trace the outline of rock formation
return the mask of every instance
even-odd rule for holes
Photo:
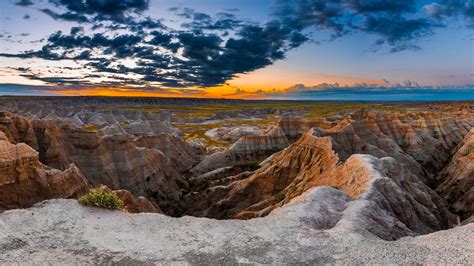
[[[474,223],[417,237],[407,237],[394,241],[386,241],[378,238],[366,230],[352,230],[350,226],[338,222],[342,214],[348,221],[352,215],[344,207],[350,199],[341,191],[327,187],[318,187],[310,190],[290,203],[274,211],[266,217],[244,221],[235,220],[223,221],[212,219],[189,217],[174,218],[159,214],[129,214],[122,212],[82,206],[73,200],[56,199],[43,202],[30,209],[11,210],[0,214],[0,264],[40,264],[46,261],[51,264],[88,264],[92,262],[99,264],[207,264],[231,265],[236,264],[281,264],[285,265],[312,264],[427,264],[440,263],[450,265],[472,265],[474,261]],[[353,216],[352,221],[357,222],[358,216]]]
[[[77,198],[82,195],[87,193],[91,185],[90,183],[75,164],[71,164],[63,171],[58,170],[44,165],[39,161],[39,153],[24,143],[15,144],[11,144],[3,132],[0,133],[0,211],[17,208],[24,208],[32,206],[33,204],[47,199],[58,198]],[[113,191],[124,201],[125,209],[129,212],[135,213],[142,212],[161,212],[161,210],[147,199],[143,197],[136,197],[127,190],[122,189]],[[111,190],[105,187],[108,191],[113,192]]]
[[[294,128],[290,126],[288,120],[297,120],[292,114],[285,114],[279,121],[276,126],[265,132],[259,135],[249,136],[242,137],[226,150],[218,152],[206,157],[190,171],[197,176],[223,167],[233,166],[241,164],[263,160],[272,154],[286,147],[290,144],[290,139],[294,138],[296,133],[293,130]],[[296,123],[300,126],[302,124]]]
[[[141,196],[136,198],[133,194],[126,190],[121,189],[119,190],[112,190],[106,186],[100,186],[101,189],[109,193],[114,193],[123,201],[124,205],[124,210],[130,213],[144,213],[142,212],[151,213],[161,213],[161,209],[146,198]]]
[[[173,166],[177,171],[181,172],[189,169],[196,163],[198,155],[199,155],[193,147],[181,138],[177,136],[163,133],[156,135],[148,135],[140,136],[134,139],[133,142],[135,146],[140,147],[154,148],[162,152],[170,161]]]
[[[452,227],[457,219],[449,210],[461,216],[462,220],[469,221],[472,213],[472,166],[472,134],[467,134],[474,125],[472,109],[461,108],[449,110],[424,112],[372,112],[363,110],[326,119],[306,120],[290,114],[283,115],[275,125],[260,134],[242,137],[226,150],[216,152],[200,160],[198,149],[181,138],[179,131],[171,126],[168,120],[159,121],[141,120],[147,116],[138,112],[104,111],[89,113],[49,113],[48,119],[26,118],[6,112],[0,113],[0,130],[11,145],[29,145],[37,151],[36,155],[42,164],[67,172],[71,164],[76,165],[90,185],[105,185],[120,194],[133,212],[163,212],[176,217],[185,214],[223,219],[232,218],[245,219],[266,216],[318,187],[332,186],[344,204],[336,208],[333,220],[322,222],[329,227],[347,228],[351,231],[366,231],[383,239],[392,240],[405,236],[424,234]],[[87,129],[78,128],[79,123],[92,123],[100,127]],[[127,116],[131,121],[121,122],[108,116]],[[221,114],[232,118],[240,114]]]
[[[270,211],[313,187],[322,186],[330,186],[337,187],[355,200],[351,203],[351,207],[346,210],[352,218],[347,220],[347,224],[357,217],[357,222],[350,226],[358,226],[363,223],[365,228],[370,228],[371,233],[385,239],[397,239],[402,236],[427,233],[448,228],[454,224],[454,217],[449,212],[443,200],[432,190],[424,184],[408,169],[389,156],[381,159],[367,155],[352,155],[342,164],[338,165],[339,159],[332,149],[332,143],[331,138],[314,136],[315,131],[310,131],[299,140],[283,151],[276,154],[271,164],[258,170],[250,177],[233,183],[226,187],[214,187],[211,193],[202,192],[202,197],[212,199],[207,201],[203,199],[190,201],[202,203],[213,201],[213,194],[224,197],[202,212],[207,216],[215,217],[250,218],[258,216],[267,215]],[[199,206],[193,206],[192,210],[198,210]]]
[[[54,198],[75,198],[87,192],[89,188],[89,183],[78,168],[74,164],[70,164],[64,171],[57,170],[44,165],[40,162],[38,153],[33,149],[24,143],[14,144],[10,143],[4,133],[0,131],[0,211],[8,209],[29,207],[35,203],[44,200]]]
[[[77,165],[87,179],[94,185],[105,185],[113,189],[124,189],[129,191],[136,197],[145,196],[154,201],[163,209],[174,215],[180,214],[179,202],[183,189],[187,187],[187,183],[178,172],[185,170],[191,166],[196,158],[192,152],[192,147],[186,143],[178,136],[161,133],[154,136],[153,132],[162,130],[162,126],[152,127],[142,135],[136,131],[136,135],[122,134],[101,136],[96,132],[76,128],[66,121],[59,120],[37,119],[28,120],[22,117],[3,112],[0,122],[0,130],[5,132],[10,140],[15,143],[25,142],[38,150],[40,161],[49,166],[62,170],[67,169],[71,163]]]
[[[460,144],[455,148],[453,157],[450,163],[443,169],[438,178],[441,183],[437,188],[437,192],[445,198],[450,205],[453,212],[459,214],[463,220],[474,216],[474,129],[473,127]]]
[[[472,113],[464,113],[438,117],[428,113],[410,114],[358,112],[331,125],[324,121],[321,127],[311,129],[292,145],[268,158],[254,173],[229,184],[216,186],[188,196],[190,214],[221,218],[249,218],[267,215],[270,211],[315,186],[333,186],[337,187],[353,198],[370,202],[367,206],[382,206],[380,210],[370,209],[375,213],[388,213],[393,227],[399,228],[385,236],[380,228],[388,225],[382,225],[372,233],[387,239],[396,238],[404,235],[419,234],[447,228],[454,223],[454,217],[450,214],[444,201],[427,186],[436,182],[435,175],[443,166],[450,157],[450,152],[474,124]],[[286,122],[286,132],[298,132],[298,127]],[[375,157],[362,157],[354,154],[368,154]],[[395,198],[390,195],[400,195]]]
[[[262,128],[255,126],[237,126],[232,124],[228,124],[221,127],[214,128],[205,132],[206,136],[220,141],[235,142],[240,138],[244,136],[251,136],[258,135]]]
[[[470,103],[450,104],[386,104],[390,108],[404,105],[406,112],[387,111],[345,110],[330,118],[307,120],[276,108],[249,108],[245,110],[225,110],[199,117],[179,116],[154,104],[181,102],[175,99],[117,98],[42,98],[0,98],[0,106],[16,113],[0,112],[0,212],[0,264],[44,262],[78,264],[94,262],[108,264],[168,263],[215,264],[338,264],[369,264],[420,263],[473,264],[474,209],[474,152],[474,106]],[[264,118],[266,114],[281,115],[280,120],[267,130],[241,137],[227,149],[204,147],[198,142],[188,143],[170,123],[180,121],[179,129],[192,131],[196,123],[215,123],[210,120]],[[126,212],[161,212],[178,218],[157,214],[132,214],[82,206],[74,200],[57,199],[42,202],[29,209],[7,210],[28,207],[47,198],[76,198],[95,186],[103,186],[107,190],[116,193],[124,202]],[[226,129],[222,135],[231,138],[240,134]],[[226,221],[186,216],[202,216],[220,219],[238,218]],[[186,100],[187,105],[202,104],[199,100]],[[197,137],[210,127],[201,127]],[[220,100],[208,100],[204,103],[221,103]],[[304,114],[304,107],[293,114]],[[210,155],[202,158],[206,148]]]

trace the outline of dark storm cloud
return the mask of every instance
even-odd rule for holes
[[[98,33],[91,36],[89,36],[78,34],[82,29],[74,26],[71,30],[70,34],[64,34],[60,31],[53,34],[48,37],[47,42],[39,51],[29,51],[19,54],[14,55],[6,54],[0,54],[0,56],[8,57],[31,58],[40,58],[50,60],[59,60],[70,59],[79,60],[92,59],[90,55],[92,48],[98,47],[103,48],[102,52],[105,54],[113,54],[120,58],[124,58],[128,55],[132,55],[134,53],[128,52],[129,47],[138,43],[142,40],[141,37],[127,34],[120,35],[110,38]],[[75,51],[78,49],[87,49],[89,50],[81,51],[79,55],[71,55],[70,51]]]
[[[95,16],[95,20],[111,20],[120,21],[126,19],[126,12],[131,12],[140,13],[148,8],[149,4],[149,0],[48,0],[52,3],[59,8],[63,8],[78,15],[91,15]]]
[[[21,74],[20,76],[26,77],[27,78],[31,80],[39,80],[49,83],[73,84],[80,84],[84,81],[82,81],[82,77],[40,77],[36,75],[32,74]]]
[[[215,19],[206,13],[198,12],[193,9],[189,8],[173,8],[169,10],[174,12],[179,16],[183,18],[190,19],[190,22],[186,22],[181,25],[182,27],[190,29],[196,32],[200,32],[203,30],[232,30],[244,25],[247,24],[242,20],[236,18],[235,15],[229,13],[223,12],[217,13]]]
[[[69,49],[82,48],[87,48],[102,47],[106,48],[105,51],[108,54],[118,51],[123,48],[127,48],[134,45],[139,43],[142,39],[141,37],[137,35],[127,34],[117,35],[113,37],[108,37],[102,34],[98,33],[89,36],[81,34],[77,34],[81,31],[81,28],[73,27],[70,32],[70,34],[64,34],[60,31],[53,34],[48,37],[45,47],[51,50],[57,48]]]
[[[156,85],[167,87],[213,86],[222,84],[239,74],[246,73],[272,64],[278,60],[284,59],[289,50],[297,48],[309,40],[308,30],[326,30],[335,38],[357,31],[372,34],[377,37],[375,48],[386,47],[393,52],[419,49],[417,41],[433,33],[432,29],[446,17],[459,15],[472,18],[472,0],[464,1],[448,0],[425,6],[426,13],[422,17],[419,3],[413,0],[306,0],[280,1],[274,19],[262,24],[255,23],[238,18],[228,10],[212,16],[189,8],[175,8],[169,9],[183,20],[180,29],[169,29],[160,20],[149,17],[137,18],[139,14],[148,8],[149,0],[48,0],[55,6],[40,10],[56,19],[94,24],[90,33],[86,33],[81,27],[72,27],[69,33],[57,32],[50,35],[41,49],[15,54],[0,54],[5,57],[30,58],[40,58],[48,60],[81,60],[83,68],[92,73],[80,78],[50,77],[27,70],[17,69],[25,77],[55,84],[70,84],[89,86],[89,79],[101,76],[110,78],[109,84],[121,85],[130,84],[145,86]],[[124,61],[134,61],[127,65]]]
[[[43,8],[39,10],[56,20],[71,21],[81,23],[94,23],[93,29],[104,28],[111,30],[127,29],[136,32],[146,29],[151,29],[164,28],[163,24],[158,20],[148,17],[141,19],[137,17],[149,7],[149,0],[48,0],[54,5],[50,8]]]
[[[31,18],[32,17],[28,14],[25,14],[23,17],[23,19],[27,20]]]
[[[297,47],[307,40],[307,37],[277,20],[261,25],[239,22],[230,13],[219,13],[214,17],[186,9],[182,16],[189,16],[192,21],[200,21],[187,30],[172,31],[163,28],[159,30],[130,32],[126,34],[114,35],[103,33],[85,34],[81,27],[73,27],[68,35],[60,31],[50,35],[42,49],[14,55],[8,54],[0,54],[0,56],[26,58],[40,58],[50,60],[89,60],[84,66],[97,73],[110,74],[131,74],[140,75],[140,80],[143,84],[152,83],[159,83],[163,86],[175,87],[198,86],[212,86],[222,84],[236,75],[259,69],[285,57],[287,51]],[[121,63],[121,59],[135,59],[135,66],[126,66]],[[223,30],[232,30],[233,35],[224,38]],[[61,79],[47,79],[42,80],[48,82],[61,82]],[[236,20],[228,24],[224,25],[226,20]],[[30,78],[41,79],[40,75]],[[134,76],[129,82],[138,77]]]
[[[15,5],[22,6],[27,7],[25,6],[30,6],[34,4],[31,0],[20,0],[18,1],[17,2],[16,0]]]
[[[431,34],[432,23],[427,18],[411,18],[417,10],[417,3],[413,0],[402,0],[398,1],[386,0],[331,0],[327,1],[317,0],[297,0],[293,1],[281,1],[277,13],[288,26],[301,30],[308,28],[314,28],[332,31],[332,38],[336,38],[354,31],[362,31],[379,37],[375,44],[377,46],[384,44],[388,45],[393,52],[409,49],[418,49],[417,42],[420,38]]]
[[[407,19],[399,17],[381,17],[367,16],[365,20],[364,25],[361,29],[367,32],[376,34],[380,37],[376,43],[376,45],[388,44],[391,47],[389,51],[396,52],[409,49],[415,50],[420,48],[415,42],[422,37],[432,34],[431,25],[427,19]]]
[[[45,8],[47,9],[41,9],[42,12],[48,15],[52,18],[56,20],[74,21],[75,22],[84,23],[89,22],[89,19],[85,16],[77,13],[71,12],[58,13],[50,9]]]
[[[158,31],[153,31],[149,33],[154,37],[149,41],[150,44],[157,45],[168,45],[171,41],[173,37],[173,35],[165,33]]]
[[[443,0],[428,4],[424,6],[424,10],[434,19],[439,22],[441,22],[445,19],[449,17],[456,16],[463,16],[471,25],[474,24],[474,0]]]
[[[143,20],[139,21],[130,21],[129,19],[128,24],[129,22],[130,26],[135,27],[135,29],[157,29],[161,28],[162,29],[166,28],[161,22],[161,21],[153,19],[149,17],[148,17]]]

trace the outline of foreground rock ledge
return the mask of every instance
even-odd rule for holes
[[[136,264],[141,262],[156,263],[227,264],[234,263],[307,263],[311,264],[320,263],[409,263],[474,264],[474,224],[469,224],[451,229],[417,237],[405,237],[395,241],[384,241],[365,231],[358,231],[342,224],[328,225],[328,219],[333,219],[338,207],[347,200],[344,193],[329,187],[319,187],[309,191],[285,206],[274,210],[269,216],[247,220],[219,220],[191,217],[174,218],[159,214],[130,214],[122,212],[82,206],[74,200],[57,199],[42,202],[31,208],[6,211],[0,215],[0,264],[49,262],[55,264],[127,263]]]

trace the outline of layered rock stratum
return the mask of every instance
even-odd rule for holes
[[[430,214],[445,222],[435,225],[430,225],[431,229],[414,230],[419,233],[449,228],[453,220],[444,202],[429,186],[436,183],[436,175],[449,160],[451,151],[463,138],[474,125],[473,113],[469,112],[461,112],[445,116],[438,116],[428,113],[411,114],[366,112],[362,111],[335,122],[320,121],[308,122],[297,119],[293,122],[285,116],[272,131],[286,132],[282,136],[296,136],[309,128],[297,141],[281,151],[274,154],[262,163],[262,167],[246,177],[239,176],[236,181],[214,187],[189,196],[189,214],[221,218],[249,218],[263,216],[314,186],[335,186],[354,198],[371,193],[369,184],[379,176],[394,180],[397,185],[385,190],[383,197],[394,195],[404,195],[405,199],[383,199],[395,206],[395,201],[400,200],[404,202],[403,208],[413,209],[413,213],[406,216],[426,216],[428,209],[433,209],[434,213]],[[372,160],[373,164],[363,163],[358,154],[370,155],[383,161]],[[420,202],[413,202],[410,197],[416,198]],[[394,211],[393,207],[387,206],[390,212]],[[421,204],[427,208],[418,209]],[[411,234],[407,231],[401,234]],[[471,176],[465,180],[472,180]]]
[[[469,132],[464,139],[454,150],[454,155],[450,162],[439,175],[439,180],[440,184],[437,188],[438,193],[442,195],[451,206],[452,211],[460,214],[461,219],[469,219],[470,221],[474,221],[474,128]]]
[[[87,193],[92,186],[75,164],[71,164],[63,171],[46,166],[39,161],[39,153],[24,143],[14,144],[10,143],[4,133],[0,131],[0,211],[11,209],[29,207],[38,202],[49,199],[56,198],[76,198]],[[152,203],[145,197],[136,197],[128,191],[123,189],[113,191],[105,186],[106,191],[116,193],[124,203],[125,210],[132,213],[149,212],[161,212],[160,208]]]
[[[5,112],[0,112],[0,131],[3,131],[10,142],[27,144],[38,151],[37,157],[44,164],[57,169],[66,170],[72,164],[76,165],[92,185],[105,185],[115,190],[120,189],[127,190],[137,197],[145,196],[173,214],[180,214],[180,209],[178,205],[182,192],[182,188],[187,188],[187,182],[179,173],[192,165],[196,157],[192,151],[192,147],[174,134],[170,134],[174,131],[167,123],[143,122],[143,128],[130,131],[125,130],[101,135],[97,132],[74,127],[68,120],[36,119],[29,120],[24,117]],[[136,124],[132,128],[140,128]]]
[[[472,264],[473,250],[473,170],[474,112],[471,104],[452,105],[424,104],[424,111],[416,110],[409,112],[362,110],[342,113],[333,117],[308,120],[298,116],[305,111],[283,114],[270,108],[219,112],[207,118],[178,118],[168,111],[142,112],[134,105],[129,109],[119,110],[110,101],[102,108],[91,107],[81,100],[82,111],[45,100],[44,110],[27,102],[15,101],[8,104],[18,113],[0,112],[0,212],[0,259],[0,263],[49,261],[53,263],[145,263],[285,263],[430,263],[435,262]],[[228,148],[220,148],[204,157],[205,147],[184,139],[182,132],[173,127],[173,121],[197,123],[206,119],[223,120],[262,117],[268,114],[280,115],[279,121],[264,131],[245,134]],[[57,198],[76,199],[96,185],[122,198],[127,213],[80,206],[75,200],[45,200]],[[142,212],[163,214],[128,214]],[[179,218],[166,216],[193,215]]]
[[[78,196],[87,192],[89,188],[89,183],[78,168],[73,164],[69,165],[64,171],[57,170],[44,165],[40,162],[38,152],[29,146],[23,143],[15,144],[10,143],[4,133],[0,131],[0,211],[9,209],[30,207],[35,203],[44,200],[54,198],[77,198]]]

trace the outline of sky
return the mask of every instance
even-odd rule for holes
[[[474,100],[474,0],[331,0],[327,1],[315,0],[89,0],[1,0],[0,8],[0,95],[82,95],[115,96],[212,97],[262,99],[371,100]]]

